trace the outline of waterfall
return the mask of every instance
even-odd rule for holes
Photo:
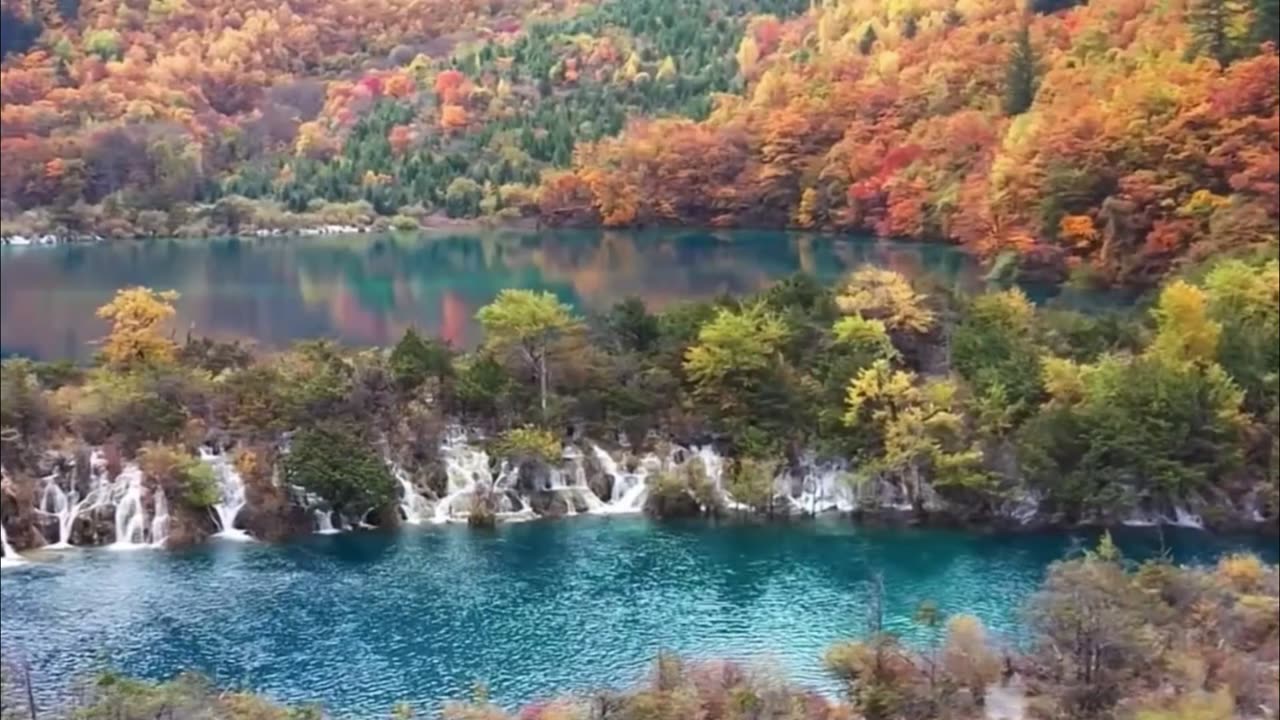
[[[72,547],[70,540],[76,514],[74,507],[76,501],[60,488],[56,481],[58,477],[56,473],[45,478],[45,485],[40,497],[40,502],[37,508],[38,513],[57,518],[59,532],[57,541],[47,547],[51,549],[66,549]],[[77,492],[73,489],[71,493],[73,497]]]
[[[414,525],[421,524],[431,512],[428,501],[419,494],[413,485],[406,471],[398,465],[393,463],[392,471],[401,487],[401,499],[400,508],[404,521],[408,524]]]
[[[116,480],[117,491],[121,495],[116,499],[115,516],[115,542],[109,547],[119,550],[139,549],[148,546],[148,532],[149,528],[143,503],[143,474],[135,464],[128,464]]]
[[[1174,510],[1175,516],[1172,524],[1176,526],[1203,530],[1204,526],[1200,516],[1191,512],[1189,509],[1181,505],[1175,505]]]
[[[587,512],[593,514],[603,514],[607,509],[606,503],[598,497],[588,484],[586,474],[586,470],[581,453],[572,447],[573,453],[568,455],[572,465],[573,475],[573,482],[571,486],[571,491],[577,494],[584,502],[587,508]]]
[[[168,539],[170,520],[166,494],[162,488],[157,488],[153,496],[154,514],[150,527],[151,547],[163,547]]]
[[[1038,494],[1033,492],[1029,492],[1020,498],[1011,512],[1011,516],[1021,524],[1026,525],[1032,522],[1037,516],[1039,512],[1040,498]]]
[[[818,462],[812,454],[802,457],[797,468],[782,468],[774,482],[775,493],[788,501],[792,510],[798,513],[813,515],[830,512],[854,512],[858,505],[854,488],[848,477],[846,466],[841,462]]]
[[[701,460],[707,479],[715,487],[723,493],[723,471],[724,461],[712,445],[698,446],[693,452],[694,456]]]
[[[459,501],[472,499],[481,490],[493,492],[497,498],[497,517],[506,520],[524,520],[533,518],[533,514],[524,498],[517,497],[518,504],[514,504],[511,500],[518,476],[517,468],[508,463],[503,463],[496,478],[492,474],[489,457],[486,452],[471,446],[464,432],[455,431],[448,434],[441,446],[441,455],[444,460],[447,480],[446,495],[436,505],[430,521],[437,524],[465,520],[469,514],[469,506],[458,505]]]
[[[464,434],[451,433],[442,444],[441,451],[445,464],[447,483],[445,497],[438,502],[433,513],[432,523],[445,523],[455,519],[453,506],[459,499],[472,497],[480,483],[485,482],[492,484],[492,478],[489,468],[489,459],[487,453],[470,446]]]
[[[597,496],[587,483],[586,472],[582,454],[573,446],[565,447],[563,458],[567,465],[568,472],[560,468],[552,468],[549,489],[557,492],[564,498],[566,505],[565,516],[574,516],[578,514],[576,499],[580,499],[586,508],[588,514],[605,514],[608,510],[606,503]],[[566,483],[566,475],[570,478]]]
[[[332,512],[324,509],[317,509],[312,512],[316,522],[316,533],[326,535],[339,533],[340,531],[333,526],[332,519]]]
[[[11,567],[23,564],[25,562],[16,552],[9,543],[7,538],[7,534],[2,524],[0,524],[0,567]]]
[[[695,458],[701,462],[705,473],[705,477],[715,490],[725,507],[731,510],[748,510],[749,508],[735,500],[725,486],[724,467],[724,458],[718,454],[713,445],[697,446],[693,451],[692,456],[686,463]]]
[[[1138,510],[1121,521],[1123,525],[1131,527],[1154,527],[1163,523],[1165,518]]]
[[[650,455],[642,465],[642,472],[625,472],[608,452],[593,444],[591,450],[605,473],[613,478],[609,501],[598,511],[602,514],[619,514],[638,513],[642,511],[648,490],[647,480],[649,475],[649,465],[661,465],[656,456]]]
[[[56,472],[43,479],[43,486],[36,509],[39,514],[57,519],[58,533],[56,542],[48,546],[48,549],[67,549],[72,547],[71,538],[76,520],[81,516],[97,509],[107,503],[108,493],[105,468],[98,468],[91,458],[90,467],[93,485],[84,497],[80,499],[73,475],[70,482],[71,490],[65,491],[57,482],[63,477],[61,473]]]
[[[215,536],[226,539],[244,541],[253,539],[245,531],[235,527],[235,521],[247,502],[243,478],[233,464],[223,454],[215,453],[203,447],[200,450],[200,459],[212,469],[219,488],[220,498],[213,508],[216,523],[219,529]]]
[[[576,503],[574,497],[577,493],[575,488],[565,483],[563,477],[562,471],[553,468],[551,477],[552,489],[557,491],[564,497],[565,505],[565,517],[571,517],[578,515]]]

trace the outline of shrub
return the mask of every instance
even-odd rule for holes
[[[539,460],[548,464],[553,463],[561,457],[562,450],[560,442],[553,432],[533,426],[525,426],[506,431],[499,440],[496,447],[499,454],[504,457],[525,460]]]
[[[293,438],[290,450],[283,462],[284,477],[288,483],[300,486],[319,495],[340,511],[362,514],[371,509],[383,506],[395,500],[395,482],[382,459],[365,444],[347,433],[326,427],[318,427],[301,431]]]
[[[148,440],[164,440],[176,438],[186,424],[184,377],[165,373],[117,373],[101,368],[91,373],[87,384],[77,387],[63,387],[56,396],[69,411],[73,429],[90,444],[100,444],[113,437],[120,440],[125,450],[132,451]]]
[[[1261,584],[1265,574],[1265,569],[1257,556],[1250,554],[1233,554],[1220,559],[1217,568],[1217,574],[1229,584],[1235,590],[1246,593],[1255,591]]]
[[[646,512],[657,517],[689,517],[704,513],[717,514],[721,508],[721,499],[716,487],[707,476],[706,469],[702,462],[695,458],[672,471],[659,473],[652,481],[645,506]]]
[[[397,386],[404,390],[410,390],[418,387],[429,378],[433,377],[441,381],[453,374],[452,354],[447,344],[433,338],[424,341],[411,327],[404,334],[393,350],[389,358],[390,371]]]
[[[1000,660],[988,645],[985,628],[980,619],[970,615],[957,615],[947,623],[947,637],[942,656],[942,663],[949,676],[958,684],[971,690],[975,697],[981,697],[987,686],[1000,676]]]
[[[773,491],[773,481],[777,471],[777,463],[753,458],[741,458],[735,464],[727,483],[726,489],[733,500],[746,506],[755,511],[768,511],[772,509]]]
[[[145,474],[163,487],[168,495],[176,497],[180,502],[194,509],[203,509],[215,505],[221,497],[214,474],[211,468],[179,447],[158,443],[146,443],[139,452],[138,463]]]

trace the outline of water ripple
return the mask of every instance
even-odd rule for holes
[[[644,677],[656,652],[666,648],[693,657],[723,657],[779,667],[798,682],[830,690],[820,665],[821,652],[834,640],[858,634],[866,627],[869,579],[880,572],[885,586],[885,624],[913,640],[923,637],[910,618],[920,600],[934,600],[944,612],[976,613],[999,635],[1017,637],[1020,607],[1050,564],[1074,546],[1067,535],[1004,537],[921,530],[873,531],[835,522],[782,526],[653,525],[639,518],[578,518],[571,521],[515,524],[488,535],[457,527],[408,529],[401,533],[314,537],[283,546],[223,542],[181,553],[78,551],[6,571],[0,589],[0,653],[30,662],[43,700],[52,702],[73,678],[108,665],[129,673],[160,679],[183,669],[201,670],[222,684],[253,689],[287,702],[318,701],[343,715],[380,716],[399,699],[430,708],[442,699],[466,697],[476,680],[487,682],[496,701],[509,705],[569,690],[628,685]],[[1182,560],[1209,559],[1232,543],[1166,532],[1165,540]],[[1155,542],[1136,531],[1119,539],[1126,550],[1139,555],[1155,550]]]

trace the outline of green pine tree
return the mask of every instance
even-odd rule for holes
[[[1269,42],[1273,44],[1272,51],[1280,50],[1280,0],[1254,0],[1251,28],[1252,39],[1259,44]]]
[[[1031,44],[1029,29],[1025,25],[1018,33],[1011,56],[1006,78],[1006,87],[1005,110],[1008,115],[1018,115],[1028,110],[1033,103],[1039,82],[1037,60],[1034,49]]]
[[[1236,30],[1237,21],[1244,12],[1241,0],[1193,0],[1188,12],[1188,22],[1190,26],[1191,40],[1190,50],[1193,55],[1206,55],[1213,58],[1225,66],[1240,56],[1240,39]]]
[[[862,55],[868,55],[874,46],[878,38],[877,34],[872,26],[868,25],[862,37],[859,42],[859,50]]]

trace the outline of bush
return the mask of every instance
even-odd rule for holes
[[[447,344],[434,339],[423,340],[411,327],[405,333],[393,350],[389,359],[390,371],[397,386],[404,390],[415,389],[432,376],[441,382],[453,373],[452,354]]]
[[[389,219],[389,224],[392,230],[399,232],[413,232],[421,229],[421,225],[418,219],[408,215],[398,214]]]
[[[545,429],[531,426],[527,426],[507,430],[498,441],[496,447],[498,454],[503,457],[524,460],[538,460],[550,464],[560,459],[562,452],[561,443],[553,433]]]
[[[701,461],[695,458],[672,471],[659,473],[652,482],[645,506],[645,512],[661,518],[689,517],[704,513],[715,514],[721,510],[721,499],[713,483],[708,479],[706,470]]]
[[[175,439],[186,425],[188,401],[199,392],[190,382],[194,379],[178,373],[166,372],[120,373],[105,369],[92,371],[88,384],[76,387],[68,386],[58,391],[57,396],[69,410],[73,429],[89,444],[101,444],[112,438],[118,439],[126,451],[136,450],[145,440],[160,441]]]
[[[139,466],[145,474],[159,484],[169,496],[194,509],[205,509],[217,504],[220,498],[220,492],[212,468],[179,447],[157,443],[147,443],[141,448],[138,458]]]
[[[741,458],[735,464],[727,483],[727,491],[733,500],[759,512],[771,511],[774,494],[773,480],[777,473],[777,463],[753,458]]]
[[[283,462],[284,478],[289,484],[298,485],[326,499],[336,510],[362,515],[369,510],[385,506],[394,501],[396,490],[395,482],[383,460],[365,444],[348,434],[331,428],[319,427],[298,432],[293,439],[290,450]]]
[[[159,717],[182,718],[224,718],[228,720],[318,720],[322,715],[316,707],[283,708],[255,694],[219,691],[207,679],[192,673],[184,673],[169,681],[157,683],[129,679],[109,672],[100,675],[70,716],[76,720],[152,720]]]

